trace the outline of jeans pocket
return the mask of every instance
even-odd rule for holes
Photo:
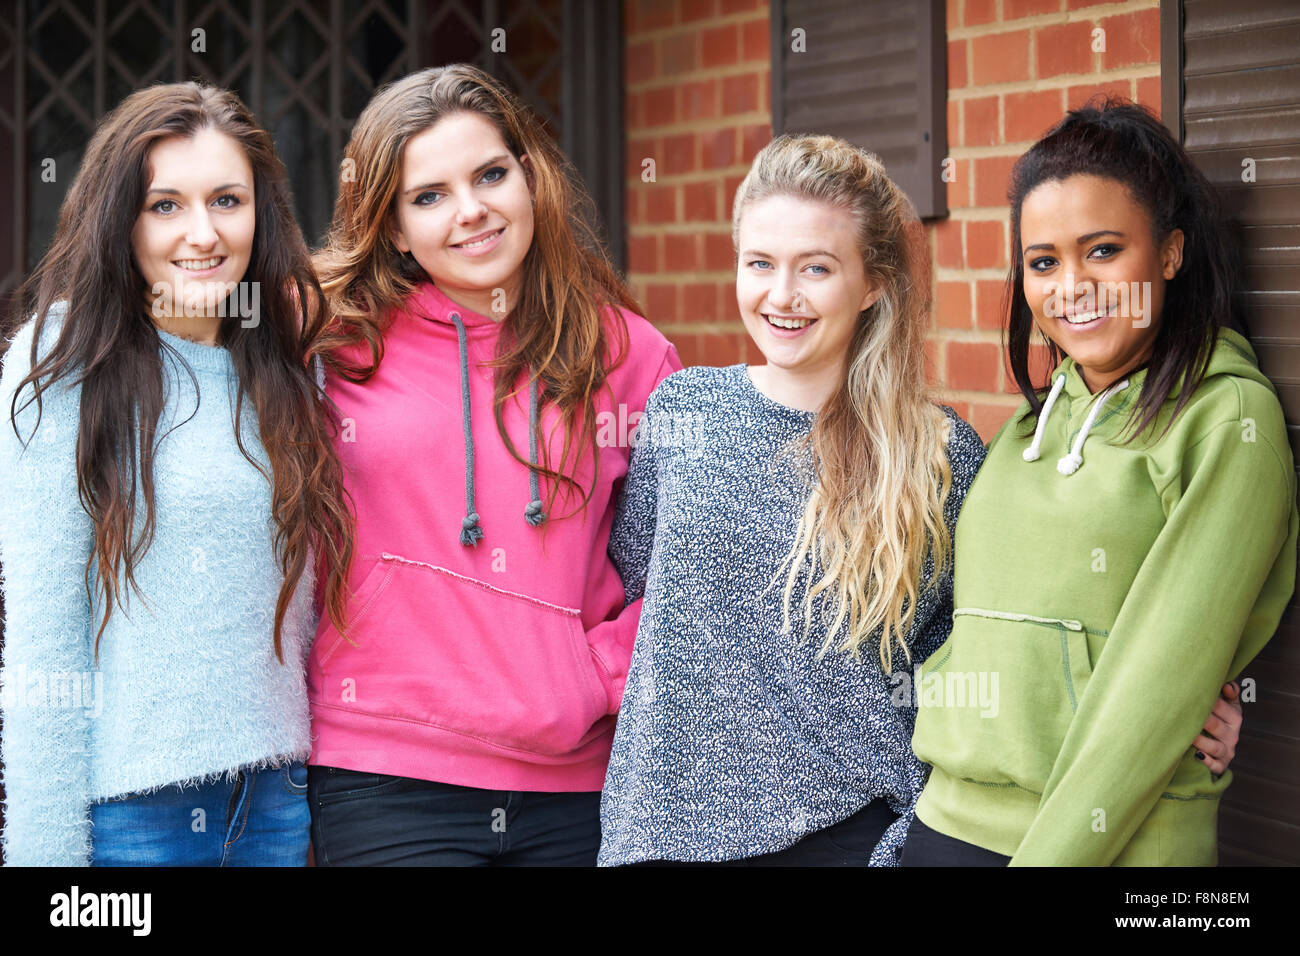
[[[283,788],[285,792],[295,796],[305,796],[308,788],[308,773],[306,765],[300,760],[280,767],[280,774]]]
[[[322,806],[362,798],[369,795],[395,788],[406,782],[407,778],[385,774],[355,771],[342,768],[311,766],[308,770],[308,780],[312,802]]]

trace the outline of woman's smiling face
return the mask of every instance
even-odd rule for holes
[[[250,261],[256,222],[252,168],[243,149],[231,136],[208,127],[189,137],[170,137],[157,142],[148,153],[149,180],[145,200],[132,232],[132,252],[158,316],[215,315],[235,284],[242,281]]]
[[[738,229],[737,302],[747,331],[770,364],[802,378],[823,377],[836,382],[842,374],[848,350],[860,314],[878,297],[867,282],[852,215],[840,206],[786,195],[776,195],[752,202],[743,209]]]
[[[1081,174],[1039,184],[1023,198],[1020,226],[1024,274],[1023,291],[1039,330],[1074,360],[1089,388],[1095,392],[1117,381],[1149,358],[1161,323],[1165,283],[1174,277],[1181,264],[1183,233],[1176,229],[1158,243],[1150,214],[1120,182],[1099,176]]]
[[[440,290],[456,303],[490,318],[503,319],[517,301],[524,259],[532,243],[534,228],[532,198],[524,166],[510,151],[494,124],[481,114],[460,111],[446,116],[409,140],[404,149],[392,238],[400,251],[410,253]]]

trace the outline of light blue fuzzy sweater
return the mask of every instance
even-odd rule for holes
[[[236,446],[232,410],[237,377],[228,351],[161,333],[166,402],[159,424],[155,465],[156,530],[151,546],[134,571],[144,602],[126,588],[128,614],[116,608],[101,639],[98,665],[93,662],[94,635],[103,612],[99,596],[88,601],[83,575],[93,540],[92,522],[78,501],[75,461],[81,389],[64,379],[46,391],[40,425],[25,451],[10,422],[10,403],[18,384],[28,372],[32,323],[18,332],[5,358],[0,390],[0,545],[6,615],[0,701],[3,717],[2,756],[6,796],[3,844],[8,865],[87,865],[92,841],[89,805],[98,800],[178,782],[208,782],[248,768],[308,757],[311,745],[303,666],[315,625],[310,572],[300,582],[283,627],[284,665],[274,657],[274,611],[281,580],[273,552],[270,485]],[[245,449],[270,473],[251,403],[246,401],[242,426]],[[52,312],[41,342],[41,355],[54,343],[63,312]],[[17,416],[19,435],[33,435],[35,402]],[[137,502],[139,527],[145,510],[142,496]],[[19,406],[33,393],[24,388]]]

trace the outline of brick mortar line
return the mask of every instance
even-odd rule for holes
[[[941,267],[933,270],[935,280],[939,282],[953,282],[983,280],[996,280],[1000,282],[1005,282],[1009,268],[983,267],[967,269],[956,267]]]
[[[693,323],[679,322],[655,324],[656,329],[665,335],[706,334],[747,334],[741,321],[737,319],[732,323],[707,322]]]
[[[1119,15],[1138,13],[1153,9],[1159,10],[1159,0],[1143,0],[1139,6],[1136,0],[1121,0],[1118,2],[1080,9],[1030,15],[1012,20],[998,20],[988,23],[969,26],[946,27],[947,38],[951,40],[985,36],[1031,28],[1092,21]]]
[[[926,337],[933,337],[942,333],[944,341],[956,341],[966,344],[1001,344],[1001,331],[992,329],[977,329],[973,328],[965,329],[933,326],[930,330],[931,335]]]
[[[983,85],[973,84],[947,90],[949,99],[954,102],[998,94],[1036,92],[1054,92],[1100,79],[1120,80],[1144,79],[1161,75],[1159,62],[1151,62],[1082,74],[1061,74],[1048,77]]]
[[[656,39],[674,35],[683,30],[692,30],[698,28],[710,28],[735,24],[743,24],[759,20],[771,22],[765,8],[760,10],[725,14],[686,23],[678,23],[668,26],[659,26],[636,30],[629,28],[624,38],[639,40],[647,38]]]
[[[670,77],[660,76],[653,80],[643,80],[634,85],[625,82],[625,94],[649,92],[662,88],[702,79],[722,79],[754,73],[771,75],[770,59],[742,61],[737,64],[703,67],[690,71],[675,73]]]
[[[990,221],[990,216],[978,214],[982,210],[1000,210],[1005,218],[996,220],[1009,224],[1009,205],[1004,203],[999,205],[971,206],[956,207],[950,210],[949,219],[955,219],[959,221]]]
[[[671,176],[661,176],[654,182],[642,182],[639,178],[626,180],[624,184],[626,188],[638,188],[648,186],[699,185],[717,180],[711,173],[718,172],[724,173],[728,170],[733,170],[741,167],[727,167],[722,170],[707,170],[689,174],[675,174]],[[715,183],[721,188],[725,188],[721,180]],[[750,167],[744,166],[745,171]]]
[[[992,144],[965,146],[952,146],[945,158],[952,158],[958,160],[969,159],[1004,158],[1010,156],[1017,156],[1024,152],[1023,148],[1016,151],[1017,142],[1023,142],[1030,146],[1035,140],[1027,140],[1013,142]]]
[[[653,138],[695,132],[716,132],[729,126],[737,130],[743,125],[756,125],[755,121],[765,120],[770,129],[772,115],[770,111],[759,110],[725,116],[716,120],[700,119],[687,120],[685,124],[678,121],[671,125],[627,127],[628,138]]]
[[[676,235],[680,234],[725,236],[730,239],[730,222],[717,221],[703,221],[696,223],[640,223],[635,226],[635,231],[629,231],[629,238],[644,238],[656,235]],[[673,226],[671,230],[661,229],[665,226]]]

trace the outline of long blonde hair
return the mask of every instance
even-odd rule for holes
[[[924,379],[924,358],[928,289],[919,279],[924,254],[919,225],[908,199],[890,179],[877,156],[833,136],[780,136],[763,148],[737,191],[733,215],[733,242],[738,242],[739,223],[748,204],[773,196],[787,196],[835,205],[852,215],[868,284],[880,293],[874,304],[860,314],[849,345],[844,378],[822,408],[807,439],[818,474],[790,550],[777,573],[784,571],[783,620],[788,631],[792,590],[806,567],[808,576],[803,611],[805,639],[813,626],[813,601],[825,591],[833,600],[834,611],[819,657],[826,653],[847,616],[847,635],[837,649],[859,657],[861,646],[879,629],[879,658],[886,674],[891,672],[895,641],[911,661],[907,640],[921,591],[936,583],[950,560],[951,543],[943,513],[952,477],[947,452],[949,421],[933,399]],[[927,553],[933,558],[930,577],[922,582]]]

